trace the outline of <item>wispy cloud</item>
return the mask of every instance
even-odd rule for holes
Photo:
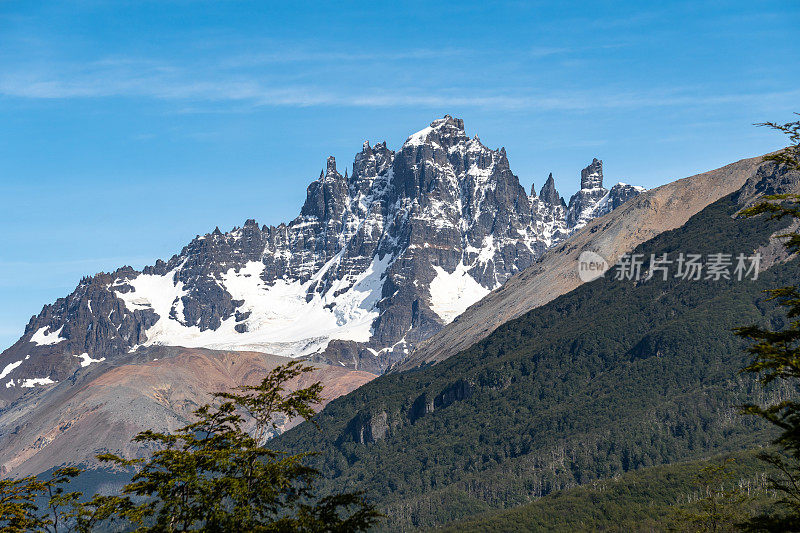
[[[650,86],[640,90],[623,89],[597,81],[578,89],[541,89],[553,84],[537,83],[537,70],[526,65],[524,75],[519,74],[519,61],[544,61],[553,56],[581,57],[595,47],[532,47],[508,58],[489,52],[458,48],[429,49],[423,48],[400,51],[323,50],[318,47],[290,46],[270,43],[256,48],[267,51],[252,53],[231,53],[195,60],[185,57],[178,61],[131,57],[104,57],[90,61],[59,61],[53,58],[16,60],[7,52],[0,55],[8,65],[0,74],[0,95],[13,98],[44,99],[136,98],[180,102],[181,108],[201,112],[219,112],[222,106],[251,109],[255,107],[412,107],[435,108],[469,107],[505,110],[559,110],[630,109],[676,106],[709,106],[735,103],[752,104],[763,101],[797,99],[798,91],[778,91],[721,93],[697,87]],[[544,79],[552,75],[552,70],[542,68]],[[599,48],[625,44],[602,44]],[[483,69],[483,80],[475,74]]]
[[[324,85],[271,83],[255,76],[235,75],[217,75],[207,78],[164,65],[130,60],[103,60],[75,72],[26,74],[0,74],[0,94],[9,97],[33,99],[56,99],[129,97],[194,102],[226,102],[259,106],[285,106],[300,107],[323,106],[358,107],[427,107],[436,108],[446,106],[542,110],[573,110],[686,106],[709,106],[725,104],[752,104],[769,100],[797,100],[800,91],[746,92],[710,95],[692,88],[662,90],[624,91],[600,87],[579,91],[548,92],[516,89],[485,91],[455,87],[425,90],[415,87],[366,86],[355,88],[329,84]]]
[[[572,51],[572,48],[560,47],[534,47],[528,51],[528,56],[535,58],[541,58],[568,53]]]
[[[332,63],[391,62],[432,59],[444,59],[472,55],[476,52],[463,49],[455,48],[426,49],[422,48],[395,52],[369,51],[365,52],[357,51],[324,51],[315,49],[293,48],[285,48],[272,46],[272,50],[265,52],[238,54],[220,61],[219,66],[232,68],[251,67],[262,65],[294,63]]]

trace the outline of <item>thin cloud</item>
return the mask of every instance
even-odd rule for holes
[[[262,65],[288,63],[335,63],[348,62],[352,63],[371,62],[392,62],[410,60],[435,59],[469,55],[475,53],[462,49],[451,48],[439,49],[420,49],[389,53],[381,52],[320,51],[314,50],[274,48],[274,50],[266,52],[243,54],[222,60],[218,66],[231,68],[250,67]]]
[[[574,50],[570,48],[560,47],[534,47],[528,51],[528,56],[535,58],[542,58],[557,55],[570,53]]]
[[[386,108],[393,107],[470,107],[509,110],[571,110],[653,108],[675,106],[708,106],[730,104],[757,105],[766,101],[795,101],[800,94],[800,90],[709,95],[695,86],[678,89],[638,91],[620,91],[612,87],[598,87],[581,91],[544,92],[514,88],[492,90],[464,89],[458,87],[422,89],[418,87],[352,86],[328,80],[323,84],[300,84],[279,79],[277,74],[253,72],[228,73],[212,69],[201,74],[193,70],[155,61],[123,58],[110,58],[79,65],[51,66],[0,75],[0,96],[34,99],[142,98],[182,102],[203,110],[203,103],[246,105],[250,107],[313,107],[317,106]],[[567,53],[566,49],[530,50],[531,54],[548,54]]]

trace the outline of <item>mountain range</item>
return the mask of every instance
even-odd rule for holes
[[[340,173],[332,156],[318,178],[310,184],[299,216],[287,224],[261,226],[252,219],[224,234],[218,229],[196,238],[166,262],[161,260],[139,271],[129,266],[83,278],[72,293],[47,305],[29,321],[21,338],[0,355],[0,407],[27,393],[66,380],[88,365],[111,364],[143,347],[168,346],[261,352],[279,356],[298,357],[378,373],[404,361],[419,343],[434,334],[470,306],[537,261],[547,249],[569,238],[592,220],[614,210],[644,189],[620,183],[604,189],[602,162],[596,159],[581,172],[580,190],[565,203],[550,174],[537,196],[533,188],[528,195],[510,168],[505,149],[491,150],[465,132],[462,120],[446,116],[408,138],[398,151],[366,142],[354,159],[351,175]]]
[[[138,271],[129,267],[85,278],[71,295],[45,307],[0,359],[0,471],[5,475],[37,474],[63,463],[99,467],[93,457],[108,450],[136,458],[143,450],[129,439],[143,429],[170,431],[186,423],[212,392],[254,382],[288,357],[305,358],[316,369],[290,388],[322,380],[326,400],[315,427],[283,419],[272,445],[287,451],[319,451],[312,461],[323,473],[322,492],[348,488],[365,490],[387,515],[386,530],[427,528],[526,503],[551,493],[644,468],[744,449],[766,438],[763,426],[737,418],[734,407],[757,390],[737,373],[746,356],[729,329],[751,320],[780,324],[781,317],[761,291],[796,278],[798,263],[785,255],[778,239],[786,224],[739,219],[736,213],[765,194],[800,191],[800,175],[757,156],[647,191],[624,184],[603,188],[602,162],[595,159],[581,173],[581,189],[566,202],[557,192],[551,175],[538,193],[527,194],[509,168],[504,150],[490,150],[465,134],[462,121],[447,116],[408,138],[398,152],[365,143],[350,173],[339,174],[334,159],[310,186],[300,216],[288,224],[268,228],[249,220],[241,228],[199,236],[174,257]],[[639,284],[606,276],[584,284],[576,270],[580,253],[591,250],[613,265],[627,253],[670,254],[681,252],[762,254],[759,278],[743,284],[730,280],[652,280]],[[111,481],[112,473],[94,469],[95,488]]]

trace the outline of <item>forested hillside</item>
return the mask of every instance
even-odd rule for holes
[[[496,511],[434,530],[445,532],[490,532],[495,533],[537,531],[565,532],[590,531],[691,531],[710,524],[713,511],[718,522],[730,521],[735,522],[759,509],[768,508],[776,499],[767,482],[767,466],[757,458],[755,452],[749,451],[715,457],[711,459],[651,467],[626,473],[617,478],[599,481],[546,496],[524,505],[501,511]],[[716,497],[715,507],[712,512],[710,494]]]
[[[388,514],[386,528],[431,527],[489,510],[518,505],[559,490],[641,468],[739,450],[765,441],[765,429],[754,420],[738,416],[735,408],[747,399],[757,401],[761,390],[748,377],[737,375],[749,357],[730,329],[751,322],[781,324],[782,317],[762,290],[794,282],[800,274],[798,260],[776,264],[753,281],[661,279],[660,274],[647,281],[614,280],[613,272],[505,325],[483,341],[438,365],[400,374],[384,376],[329,405],[318,418],[319,429],[306,424],[282,436],[276,444],[288,450],[319,450],[316,463],[328,477],[328,487],[365,490]],[[656,237],[635,250],[645,256],[682,253],[750,255],[782,227],[779,222],[734,218],[741,206],[738,193],[712,204],[682,227]],[[774,185],[763,180],[754,190]]]

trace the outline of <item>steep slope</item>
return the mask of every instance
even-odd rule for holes
[[[730,491],[736,487],[748,496],[737,508],[741,515],[753,516],[775,502],[775,497],[767,480],[768,466],[758,458],[755,450],[715,457],[709,460],[695,461],[647,468],[627,473],[614,479],[599,481],[544,497],[527,504],[500,511],[495,511],[436,530],[455,533],[473,532],[502,533],[541,532],[625,532],[686,531],[688,526],[687,513],[697,516],[708,512],[701,501],[705,496],[697,477],[702,468],[726,465],[726,472],[731,478],[723,481],[725,490]],[[729,508],[723,516],[731,516]]]
[[[225,234],[218,230],[193,240],[179,254],[138,271],[128,267],[84,278],[72,294],[44,307],[38,316],[32,317],[19,341],[0,355],[0,402],[14,401],[25,389],[67,379],[81,363],[103,360],[107,363],[142,346],[167,345],[229,350],[249,350],[291,357],[310,356],[316,360],[379,372],[407,356],[413,347],[517,272],[530,266],[548,247],[565,239],[582,222],[617,205],[639,190],[619,186],[603,193],[600,162],[593,163],[591,190],[566,207],[550,181],[546,200],[526,193],[510,169],[505,149],[492,150],[465,134],[463,121],[447,116],[409,137],[398,152],[366,142],[354,159],[352,176],[341,175],[332,156],[318,179],[310,184],[300,215],[292,222],[275,227],[259,226],[253,219]]]
[[[37,474],[64,463],[96,465],[95,455],[107,451],[117,452],[129,458],[140,456],[142,447],[129,441],[133,436],[146,429],[161,431],[174,430],[188,422],[194,409],[212,400],[211,393],[230,390],[240,385],[257,383],[272,369],[290,359],[253,352],[226,352],[197,349],[154,347],[130,355],[113,365],[96,365],[76,371],[71,378],[54,385],[49,391],[40,386],[0,413],[0,474],[22,475]],[[353,390],[374,378],[374,374],[316,363],[316,369],[291,383],[289,387],[302,387],[323,380],[325,402]],[[297,424],[299,420],[283,420],[281,425],[284,430]]]
[[[318,449],[317,464],[328,476],[328,487],[364,489],[388,513],[387,529],[426,527],[457,519],[485,509],[517,505],[552,492],[635,469],[745,448],[770,438],[756,420],[736,415],[736,406],[747,400],[764,401],[760,388],[738,373],[749,357],[730,329],[753,321],[781,326],[784,314],[765,298],[764,289],[796,282],[800,274],[800,262],[773,254],[780,246],[771,237],[783,229],[785,223],[735,218],[735,214],[757,193],[800,190],[800,174],[769,163],[761,167],[739,191],[711,204],[680,227],[657,236],[634,250],[645,257],[696,253],[707,259],[717,253],[748,256],[764,247],[770,250],[757,279],[687,279],[657,276],[636,282],[609,275],[586,284],[498,328],[483,341],[436,365],[381,377],[329,405],[318,418],[322,432],[302,425],[277,438],[276,443],[287,450]]]
[[[592,221],[567,241],[550,249],[537,260],[533,266],[514,276],[503,286],[470,307],[454,321],[420,345],[396,370],[404,370],[443,360],[483,339],[499,326],[578,287],[582,282],[578,275],[578,257],[585,250],[596,252],[611,265],[623,254],[662,232],[679,227],[695,214],[713,202],[741,188],[748,179],[767,169],[760,156],[739,161],[715,170],[679,180],[642,193],[609,215]],[[590,196],[594,187],[591,181],[593,171],[582,175],[582,185]],[[586,200],[581,192],[570,201],[580,209]]]

